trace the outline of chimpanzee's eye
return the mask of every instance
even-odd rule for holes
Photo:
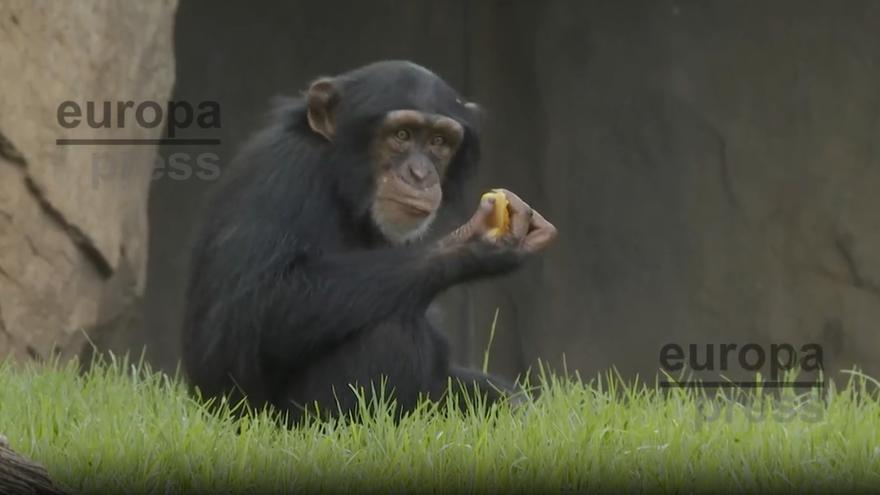
[[[436,146],[440,146],[445,145],[446,141],[444,137],[440,135],[436,135],[432,138],[431,143],[431,145]]]
[[[395,135],[398,140],[404,141],[409,140],[410,136],[410,132],[406,129],[400,129],[398,130],[397,130]]]

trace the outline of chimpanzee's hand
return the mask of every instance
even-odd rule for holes
[[[505,189],[501,189],[507,198],[509,203],[508,208],[510,216],[510,232],[493,240],[488,234],[492,227],[491,220],[494,210],[494,200],[490,198],[483,199],[473,216],[464,224],[441,241],[442,245],[449,246],[464,243],[478,239],[494,244],[530,253],[542,250],[554,240],[557,234],[556,228],[539,213],[533,209],[515,194]]]
[[[440,241],[442,246],[451,246],[463,244],[476,239],[487,238],[487,234],[490,229],[490,220],[494,211],[494,199],[484,198],[471,218],[457,229],[448,235]]]
[[[518,196],[510,191],[505,189],[499,190],[504,193],[509,203],[508,208],[510,215],[510,231],[499,237],[495,242],[499,243],[530,253],[541,251],[549,245],[557,237],[557,229],[538,212],[533,209]]]

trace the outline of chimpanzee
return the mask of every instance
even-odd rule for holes
[[[502,379],[450,365],[447,339],[426,320],[426,308],[436,295],[454,285],[511,271],[554,239],[557,229],[513,193],[504,191],[509,200],[510,232],[496,240],[487,234],[491,200],[482,200],[473,218],[435,243],[422,240],[441,205],[448,205],[479,158],[477,106],[466,102],[441,78],[421,66],[405,61],[383,61],[338,76],[317,79],[302,97],[279,102],[270,126],[251,138],[226,174],[225,183],[207,206],[205,222],[194,246],[183,335],[183,365],[190,381],[206,397],[245,397],[252,406],[273,405],[294,421],[315,404],[331,414],[352,412],[357,402],[352,385],[369,391],[383,382],[402,412],[412,409],[419,397],[440,398],[451,377],[494,400],[513,390]]]

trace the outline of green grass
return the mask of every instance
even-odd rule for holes
[[[863,491],[880,485],[880,406],[870,378],[857,374],[844,387],[827,389],[823,396],[788,396],[798,402],[795,419],[750,421],[742,404],[730,403],[730,417],[701,421],[698,394],[681,390],[662,391],[653,386],[627,385],[612,372],[590,381],[547,375],[532,380],[540,385],[540,397],[513,411],[506,403],[460,414],[448,404],[425,405],[396,424],[385,406],[365,404],[366,417],[362,422],[338,421],[291,429],[279,428],[268,413],[254,414],[238,421],[206,410],[191,399],[182,383],[119,360],[100,365],[81,376],[74,365],[34,365],[22,369],[0,364],[0,430],[16,450],[43,463],[55,479],[69,490],[82,493],[281,492],[422,492],[653,491],[674,492],[713,491]]]

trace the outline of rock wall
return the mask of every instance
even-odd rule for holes
[[[500,312],[490,368],[511,376],[541,359],[589,373],[615,365],[625,374],[654,374],[660,348],[667,343],[822,343],[828,370],[858,364],[879,375],[877,322],[880,316],[880,91],[880,4],[871,1],[742,3],[669,0],[619,3],[580,0],[455,2],[269,2],[243,8],[211,1],[184,0],[175,21],[175,2],[32,2],[12,0],[0,7],[0,315],[0,351],[42,358],[54,352],[76,354],[88,338],[108,347],[138,351],[147,344],[151,360],[170,370],[176,365],[178,330],[189,236],[198,222],[198,206],[213,180],[152,180],[149,243],[145,212],[154,148],[56,146],[58,138],[156,138],[163,128],[59,126],[56,113],[61,102],[168,101],[177,57],[174,100],[220,102],[223,128],[187,137],[223,138],[220,148],[174,148],[190,153],[213,152],[224,165],[262,118],[272,95],[297,93],[316,75],[337,73],[376,59],[409,58],[430,67],[488,110],[484,165],[472,192],[501,185],[519,192],[560,226],[559,243],[538,261],[512,277],[456,290],[444,297],[440,319],[452,336],[459,361],[479,363],[496,307]],[[138,302],[146,289],[146,326],[139,331]]]
[[[174,73],[172,31],[176,2],[172,0],[149,2],[117,2],[113,1],[67,2],[9,0],[0,5],[0,354],[43,359],[56,352],[66,356],[78,354],[88,340],[109,346],[115,341],[130,343],[124,334],[136,331],[145,280],[147,236],[146,204],[155,146],[58,146],[56,139],[146,139],[159,137],[163,129],[137,126],[130,115],[123,125],[116,116],[116,101],[154,101],[165,105],[170,95]],[[112,104],[112,122],[109,127],[91,128],[85,117],[88,101],[101,110],[105,101]],[[68,99],[80,106],[83,116],[79,125],[69,129],[59,124],[58,107]],[[92,113],[100,121],[102,111]]]

